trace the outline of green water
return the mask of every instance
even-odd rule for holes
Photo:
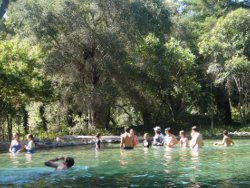
[[[151,148],[147,150],[139,147],[132,151],[126,151],[120,150],[118,145],[109,145],[103,146],[101,152],[96,152],[92,147],[88,146],[43,150],[38,151],[32,157],[21,154],[17,156],[13,156],[7,153],[0,154],[0,187],[97,187],[250,187],[250,140],[236,140],[236,145],[229,148],[212,146],[212,141],[205,141],[206,146],[198,152],[180,148],[166,149],[162,147],[158,148]],[[73,156],[76,162],[74,167],[62,172],[55,172],[50,168],[43,166],[44,161],[59,156]]]

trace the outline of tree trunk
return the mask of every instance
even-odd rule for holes
[[[67,113],[67,115],[66,119],[68,127],[73,127],[74,126],[73,117],[73,112],[70,108]]]
[[[0,18],[1,20],[6,12],[6,8],[7,9],[9,4],[9,0],[3,0],[1,5],[0,6]]]
[[[218,113],[220,118],[223,122],[224,123],[228,125],[229,124],[232,122],[231,111],[231,109],[228,96],[227,93],[224,88],[220,87],[217,87],[216,90],[216,95],[215,93],[216,98],[216,102]]]
[[[246,117],[245,106],[243,98],[243,96],[242,92],[239,92],[239,97],[238,108],[240,116],[240,121],[241,125],[246,125]]]
[[[45,106],[43,105],[42,104],[39,108],[40,117],[42,121],[42,127],[45,132],[47,132],[48,128],[47,127],[47,121],[45,115]]]
[[[25,108],[24,106],[23,111],[23,126],[25,134],[28,134],[29,131],[28,130],[29,126],[28,128],[28,113],[26,109]]]
[[[8,140],[11,141],[12,139],[12,118],[11,114],[8,114],[7,117],[7,122],[8,136]]]
[[[89,108],[88,111],[88,129],[92,129],[96,128],[99,129],[103,129],[108,128],[109,123],[110,119],[110,106],[106,105],[102,105],[102,107],[100,106],[97,108]]]

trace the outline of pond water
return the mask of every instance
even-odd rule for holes
[[[14,156],[7,153],[0,154],[0,187],[250,187],[250,140],[235,140],[236,145],[232,147],[216,147],[212,145],[212,141],[205,141],[205,147],[198,152],[187,149],[176,148],[172,149],[167,149],[162,147],[145,149],[140,146],[132,151],[128,151],[120,150],[118,144],[112,144],[103,146],[101,151],[97,152],[90,146],[86,146],[67,148],[61,148],[46,150],[40,150],[30,157],[24,154]],[[44,161],[60,156],[73,156],[75,159],[75,166],[62,172],[54,172],[53,169],[44,166]]]

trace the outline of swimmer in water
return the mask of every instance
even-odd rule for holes
[[[13,153],[17,153],[16,154],[22,151],[23,151],[24,147],[22,142],[21,142],[19,138],[19,134],[18,133],[14,133],[13,136],[13,140],[12,140],[9,148],[9,152]]]
[[[204,145],[203,138],[201,134],[199,132],[197,127],[195,126],[193,126],[191,130],[191,134],[192,138],[190,142],[190,147],[193,149],[198,149],[203,147]]]
[[[96,146],[96,150],[100,150],[101,144],[101,137],[102,135],[99,131],[96,135],[96,141],[95,142]]]
[[[26,153],[29,154],[34,154],[35,152],[35,146],[34,139],[32,134],[28,134],[26,137],[28,141],[28,143],[29,144],[25,145]]]
[[[47,166],[50,167],[55,168],[55,171],[61,171],[69,168],[73,166],[74,164],[74,159],[70,157],[59,157],[61,158],[57,158],[49,160],[44,163],[46,167]],[[62,162],[56,162],[59,161],[62,160]]]
[[[175,146],[177,143],[178,145],[178,142],[175,136],[171,133],[171,129],[170,128],[166,128],[165,131],[165,133],[166,137],[165,135],[164,145],[167,147],[171,148]]]
[[[222,145],[228,147],[226,146],[230,146],[234,144],[234,143],[230,137],[229,138],[228,132],[229,131],[225,130],[223,132],[223,138],[222,142],[215,142],[214,145]]]
[[[144,148],[149,148],[151,145],[151,141],[148,133],[145,133],[144,136],[143,144]]]
[[[181,148],[185,148],[188,147],[189,143],[187,142],[189,142],[187,137],[185,136],[185,132],[182,130],[179,132],[180,139],[179,143],[180,141],[180,146]]]

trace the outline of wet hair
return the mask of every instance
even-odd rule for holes
[[[125,128],[124,126],[124,131],[127,132],[129,132],[130,128],[126,126]]]
[[[193,126],[192,129],[193,131],[197,132],[198,130],[197,126]]]
[[[182,130],[178,133],[184,135],[185,137],[185,133],[184,130]]]
[[[67,157],[65,160],[66,163],[68,168],[72,167],[74,164],[74,158],[70,157]]]
[[[165,129],[165,132],[167,132],[171,133],[171,128],[169,127]]]
[[[99,138],[102,134],[103,133],[100,132],[96,133],[96,137]]]
[[[224,135],[228,135],[228,131],[226,130],[224,130],[223,133]]]

